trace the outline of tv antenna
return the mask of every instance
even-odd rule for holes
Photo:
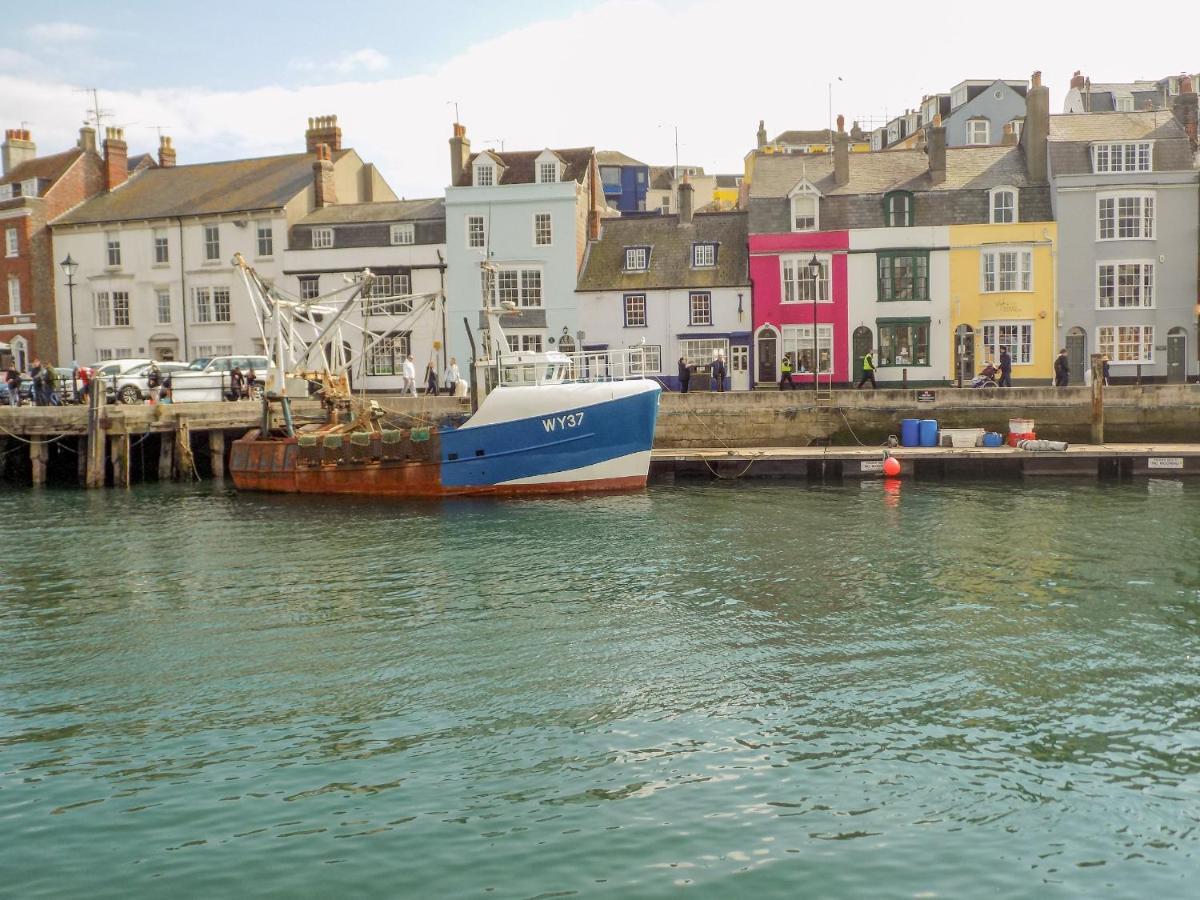
[[[113,111],[108,109],[104,109],[100,107],[98,97],[98,89],[94,88],[83,88],[81,89],[76,89],[76,92],[90,94],[92,101],[91,107],[88,112],[83,124],[92,125],[98,132],[101,128],[103,120],[110,118],[114,115]]]
[[[459,112],[459,106],[458,101],[454,100],[445,101],[447,106],[454,105],[454,121],[456,124],[460,123]]]

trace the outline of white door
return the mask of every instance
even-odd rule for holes
[[[744,391],[749,390],[749,345],[731,345],[730,367],[731,391]]]

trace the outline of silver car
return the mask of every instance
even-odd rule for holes
[[[149,398],[148,371],[150,365],[148,362],[126,371],[114,378],[106,379],[109,400],[118,400],[124,404],[138,404]],[[189,362],[159,362],[157,365],[163,379],[173,372],[189,369]]]

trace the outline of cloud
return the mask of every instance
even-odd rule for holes
[[[398,77],[379,76],[389,62],[379,51],[363,49],[301,71],[320,73],[332,82],[216,91],[205,87],[101,91],[101,106],[115,111],[114,122],[167,123],[182,163],[302,151],[308,116],[337,113],[346,144],[375,165],[399,195],[438,196],[450,179],[447,147],[455,100],[477,151],[488,145],[481,138],[503,138],[507,150],[586,146],[623,151],[650,164],[665,165],[674,161],[674,126],[678,126],[680,160],[713,172],[739,172],[761,118],[771,136],[790,128],[823,128],[838,112],[869,127],[918,104],[925,93],[944,92],[963,78],[1025,78],[1042,67],[1056,108],[1075,68],[1104,81],[1180,71],[1195,54],[1187,28],[1164,32],[1151,44],[1114,62],[1107,23],[1082,21],[1067,8],[1044,3],[1038,28],[1028,32],[1018,21],[997,23],[986,48],[952,38],[961,20],[961,8],[948,0],[929,0],[916,52],[897,56],[896,47],[917,39],[911,12],[869,2],[863,13],[876,27],[846,33],[843,7],[747,0],[607,0],[590,9],[491,36],[416,74]],[[88,101],[64,81],[9,72],[0,75],[0,128],[30,120],[42,153],[73,146]],[[130,153],[153,150],[158,140],[152,126],[128,126]],[[753,40],[734,39],[714,31],[717,23],[745,22]],[[831,111],[827,84],[833,80]]]
[[[349,76],[360,70],[367,72],[376,73],[387,69],[390,64],[388,57],[373,48],[367,47],[347,54],[337,59],[327,61],[295,60],[290,65],[294,70],[310,72],[327,72],[338,75]]]
[[[92,41],[99,36],[99,30],[93,27],[79,23],[67,22],[52,22],[50,23],[39,23],[28,27],[25,32],[30,39],[41,44],[79,43]]]
[[[32,67],[36,65],[34,58],[25,53],[9,48],[0,47],[0,70],[22,70],[27,71]]]

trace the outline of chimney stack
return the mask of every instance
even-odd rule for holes
[[[160,144],[158,152],[158,158],[159,166],[164,168],[169,167],[174,167],[176,164],[176,152],[172,145],[172,139],[168,136],[160,136]]]
[[[451,186],[457,185],[462,174],[465,170],[470,154],[470,141],[466,134],[465,126],[456,122],[453,125],[453,135],[450,140]]]
[[[1001,146],[1017,146],[1018,140],[1014,123],[1010,121],[1003,126],[1003,132],[1001,142]]]
[[[865,136],[863,131],[858,121],[854,121],[849,133],[852,140],[856,142],[861,142]]]
[[[1185,75],[1179,78],[1179,92],[1174,99],[1173,108],[1174,116],[1184,128],[1188,135],[1192,151],[1196,152],[1198,145],[1198,97],[1191,76]]]
[[[337,115],[324,115],[326,116],[309,117],[308,122],[308,128],[305,133],[306,153],[315,153],[318,146],[324,144],[328,146],[331,152],[339,152],[342,148],[342,133],[337,121]]]
[[[1087,79],[1082,75],[1080,70],[1076,70],[1070,81],[1070,88],[1075,89],[1083,90],[1087,83]]]
[[[848,183],[850,178],[850,172],[848,136],[841,130],[833,136],[833,163],[835,183],[840,186]]]
[[[678,212],[680,225],[691,225],[693,220],[694,189],[686,173],[678,188]]]
[[[106,190],[110,191],[124,183],[128,176],[128,169],[127,146],[122,128],[112,127],[107,127],[105,131],[106,137],[104,142],[105,184]]]
[[[85,126],[80,129],[77,147],[87,153],[97,153],[97,145],[95,129],[89,126]]]
[[[36,158],[36,146],[32,141],[30,133],[27,129],[7,129],[5,133],[5,141],[0,150],[0,160],[2,164],[3,174],[6,175],[19,165]]]
[[[927,144],[928,166],[931,182],[936,185],[944,182],[946,178],[946,128],[940,124],[927,128]]]
[[[313,169],[315,196],[315,207],[320,208],[337,204],[332,155],[329,145],[320,144],[315,147],[316,159],[313,164]]]
[[[761,150],[767,145],[767,135],[764,120],[760,120],[758,125],[757,136],[757,148]]]
[[[1041,71],[1033,72],[1027,99],[1027,106],[1025,120],[1020,139],[1020,143],[1024,151],[1027,168],[1031,182],[1042,185],[1048,181],[1047,143],[1049,127],[1049,89],[1041,84]]]

